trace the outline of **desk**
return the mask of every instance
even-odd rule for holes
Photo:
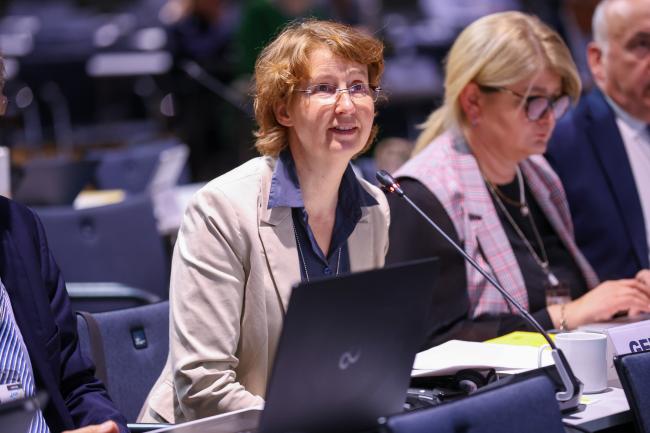
[[[616,431],[634,431],[633,420],[625,394],[619,384],[611,383],[612,386],[602,393],[585,395],[591,402],[583,407],[581,411],[570,414],[563,417],[563,421],[568,424],[575,425],[593,432],[606,431],[613,429]]]
[[[507,346],[491,343],[481,343],[457,341],[453,340],[420,353],[416,357],[412,377],[420,377],[425,376],[427,370],[435,370],[439,375],[452,374],[461,369],[467,368],[474,369],[484,369],[495,368],[498,373],[509,375],[536,369],[538,362],[538,349],[534,347],[520,346]],[[633,431],[633,419],[625,396],[612,363],[608,384],[608,390],[601,393],[591,394],[584,396],[592,403],[584,405],[581,411],[567,415],[563,421],[594,432],[607,431],[612,428],[627,428],[619,431]],[[548,362],[543,362],[544,366],[553,363],[549,356]],[[614,357],[610,352],[610,360]]]

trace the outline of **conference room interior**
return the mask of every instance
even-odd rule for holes
[[[250,59],[275,35],[262,30],[277,23],[271,19],[258,27],[247,14],[255,0],[4,0],[0,2],[0,52],[5,64],[6,113],[0,119],[0,193],[32,208],[43,223],[54,258],[61,269],[77,317],[82,351],[98,364],[96,372],[135,432],[156,427],[135,424],[140,409],[167,359],[169,339],[169,285],[172,254],[185,209],[193,194],[213,179],[256,156]],[[289,20],[315,17],[340,21],[367,31],[385,43],[385,68],[375,122],[380,132],[368,151],[351,162],[358,175],[378,186],[377,169],[392,173],[409,158],[422,123],[443,98],[444,58],[457,35],[473,20],[495,12],[516,10],[535,15],[564,37],[579,70],[584,94],[594,86],[585,55],[596,0],[305,0],[284,16]],[[610,369],[606,392],[586,395],[578,406],[560,415],[555,400],[525,396],[552,387],[552,395],[566,384],[546,367],[524,374],[520,380],[504,379],[499,387],[494,370],[467,371],[438,378],[412,378],[404,414],[382,420],[379,430],[400,433],[438,431],[430,425],[445,417],[462,429],[465,422],[478,432],[526,428],[531,431],[650,431],[649,403],[645,401],[647,374],[634,385],[636,372],[621,358]],[[481,416],[504,412],[495,422],[506,422],[514,416],[532,417],[516,427],[481,427]],[[449,406],[449,411],[418,422],[406,418],[409,414],[465,400],[468,405]],[[434,308],[443,323],[459,307],[440,304]],[[434,344],[445,343],[443,324]],[[391,224],[399,224],[399,216],[391,216]],[[484,386],[489,389],[466,397]],[[268,7],[280,7],[270,0]]]

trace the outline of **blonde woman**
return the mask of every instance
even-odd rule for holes
[[[558,178],[542,156],[556,121],[580,95],[580,82],[568,49],[558,35],[535,17],[516,12],[506,12],[483,17],[466,28],[453,44],[447,60],[444,105],[430,115],[416,144],[415,156],[396,172],[405,191],[466,248],[467,252],[494,275],[499,282],[547,328],[573,329],[583,324],[610,319],[619,312],[634,314],[650,311],[650,288],[642,282],[631,279],[600,283],[591,267],[575,245],[571,220],[564,192]],[[443,338],[451,336],[481,340],[526,327],[495,289],[424,224],[417,220],[417,215],[396,198],[389,200],[393,219],[401,221],[390,232],[391,248],[387,260],[391,262],[436,255],[442,257],[442,281],[435,285],[440,297],[449,301],[449,312],[431,327],[449,332]]]
[[[175,423],[262,404],[292,285],[312,278],[382,267],[387,247],[389,215],[386,200],[379,190],[354,175],[349,161],[367,148],[374,136],[373,120],[383,66],[383,46],[378,40],[344,25],[320,21],[309,21],[288,26],[259,56],[255,70],[256,87],[255,114],[259,126],[256,145],[262,155],[211,182],[195,195],[186,213],[174,251],[170,291],[170,353],[168,362],[149,396],[140,417],[142,421]]]

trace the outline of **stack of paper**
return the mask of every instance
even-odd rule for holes
[[[513,373],[538,368],[538,361],[539,347],[470,342],[456,340],[452,340],[443,344],[419,353],[415,359],[412,373],[412,377],[448,375],[453,374],[462,369],[488,369],[493,368],[499,372]],[[542,354],[542,366],[549,365],[553,363],[550,353],[547,349]]]

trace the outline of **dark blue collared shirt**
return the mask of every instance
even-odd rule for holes
[[[310,227],[292,155],[288,149],[280,153],[272,177],[268,205],[269,209],[283,206],[292,208],[292,216],[298,248],[299,264],[302,281],[308,281],[314,278],[346,273],[350,272],[350,264],[347,240],[353,231],[361,217],[362,213],[361,207],[378,205],[377,201],[368,192],[364,190],[350,165],[346,169],[340,184],[334,226],[330,246],[330,250],[327,255],[321,250]]]

